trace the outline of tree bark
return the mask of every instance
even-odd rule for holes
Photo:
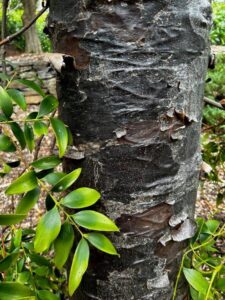
[[[65,163],[66,170],[83,167],[83,174],[78,184],[82,186],[94,187],[102,193],[102,200],[98,208],[114,219],[121,229],[120,233],[111,236],[121,256],[119,260],[95,251],[91,258],[91,265],[81,287],[74,299],[125,300],[155,299],[160,300],[170,300],[182,253],[187,239],[193,236],[196,228],[193,219],[201,158],[199,142],[203,102],[203,92],[209,52],[208,34],[211,15],[210,3],[206,0],[161,0],[108,1],[104,0],[68,0],[64,3],[60,0],[52,0],[50,6],[49,29],[51,33],[55,51],[67,54],[64,58],[65,65],[58,79],[58,90],[61,108],[60,113],[64,120],[71,128],[77,150],[72,151]],[[184,299],[186,290],[181,287],[178,299]]]
[[[24,33],[25,39],[25,52],[30,53],[42,53],[42,49],[39,37],[38,36],[37,30],[36,28],[36,24],[34,24]],[[36,8],[36,0],[22,0],[23,5],[24,9],[24,13],[22,18],[23,20],[23,25],[25,26],[30,23],[30,21],[34,19],[35,18]]]

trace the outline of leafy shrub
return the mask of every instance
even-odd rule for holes
[[[213,26],[211,32],[211,40],[212,44],[219,45],[225,45],[225,3],[221,2],[214,2],[212,3],[213,13]]]
[[[183,256],[174,291],[173,300],[176,300],[177,287],[182,274],[182,272],[189,285],[190,296],[192,300],[214,300],[225,299],[225,256],[221,247],[221,239],[224,244],[225,225],[216,220],[210,220],[206,221],[201,218],[197,219],[198,229],[196,234],[190,242],[189,249],[185,252]]]
[[[0,124],[1,128],[0,139],[1,166],[0,176],[4,177],[14,171],[14,181],[5,189],[5,194],[9,197],[18,197],[19,201],[14,213],[0,214],[0,225],[3,233],[0,248],[0,299],[5,300],[28,298],[33,300],[60,299],[60,294],[72,295],[78,287],[88,266],[90,253],[90,246],[109,254],[114,255],[119,255],[110,240],[99,231],[112,232],[119,230],[115,223],[104,215],[89,208],[99,200],[101,196],[96,190],[86,187],[79,188],[69,192],[68,189],[76,182],[80,175],[82,169],[77,169],[68,174],[57,170],[71,140],[71,134],[67,126],[55,115],[58,105],[58,101],[53,95],[46,95],[39,85],[32,81],[26,80],[17,80],[22,84],[34,90],[41,95],[43,99],[38,110],[30,113],[23,119],[16,119],[13,113],[16,105],[24,111],[28,108],[23,94],[18,90],[11,88],[11,84],[15,79],[11,79],[0,73],[0,77],[7,82],[5,88],[0,86]],[[28,214],[43,197],[46,210],[39,218],[37,226],[32,229],[22,229],[21,222],[25,220]],[[50,127],[55,137],[59,155],[54,154],[39,157],[39,152],[44,136],[49,135]],[[68,288],[65,287],[66,277],[66,271],[64,267],[71,251],[76,236],[77,246],[73,258],[68,281]],[[33,154],[34,159],[28,160],[27,152]],[[21,164],[25,165],[25,169],[16,171]],[[5,153],[16,156],[10,157]],[[19,175],[15,179],[15,174]]]

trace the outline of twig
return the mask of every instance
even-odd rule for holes
[[[204,101],[208,104],[210,105],[218,108],[224,110],[224,107],[219,103],[213,100],[206,97],[204,97]]]
[[[20,30],[17,32],[11,35],[0,41],[0,47],[10,42],[17,37],[22,34],[30,28],[43,13],[48,9],[48,5],[46,5],[46,6],[42,8],[42,9],[30,23],[25,26]]]
[[[9,1],[10,0],[3,0],[2,7],[2,16],[1,33],[1,38],[4,40],[6,36],[7,22],[7,12]],[[2,72],[6,74],[6,66],[5,55],[6,57],[5,47],[2,47],[1,51],[2,63]]]

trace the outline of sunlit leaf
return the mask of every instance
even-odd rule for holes
[[[7,152],[15,152],[16,150],[16,148],[14,144],[9,137],[3,134],[0,134],[0,151]]]
[[[56,156],[52,155],[50,156],[46,156],[35,161],[31,163],[32,166],[38,169],[46,170],[47,169],[51,169],[57,166],[61,163],[61,160]]]
[[[47,95],[42,101],[40,105],[39,111],[38,114],[38,118],[42,117],[49,114],[50,113],[56,110],[58,106],[58,100],[52,95]]]
[[[206,295],[209,285],[208,281],[207,281],[199,271],[193,269],[183,268],[183,272],[185,277],[188,282],[195,290],[204,295]]]
[[[13,111],[13,106],[12,101],[10,97],[6,91],[0,86],[0,107],[5,115],[5,116],[10,117],[12,115]]]
[[[27,214],[34,206],[37,202],[39,198],[40,194],[40,190],[39,188],[35,188],[35,189],[30,191],[23,197],[22,198],[19,203],[16,209],[16,213],[19,214]]]
[[[57,268],[60,269],[63,267],[66,262],[68,258],[73,245],[74,239],[74,233],[72,225],[66,222],[62,225],[60,233],[54,243],[55,254],[54,261]]]
[[[119,231],[119,229],[114,222],[104,215],[95,211],[89,210],[84,210],[77,213],[72,216],[76,223],[81,226],[88,229],[92,230],[103,231]]]
[[[90,206],[94,204],[99,200],[101,196],[96,190],[89,188],[84,187],[73,191],[67,195],[64,199],[61,200],[61,204],[62,204],[67,207],[72,208],[84,208]]]
[[[27,146],[30,152],[32,152],[35,146],[34,137],[33,129],[32,128],[29,124],[25,123],[24,128],[24,134]]]
[[[78,178],[81,172],[81,169],[79,168],[66,175],[60,180],[56,183],[56,184],[52,189],[53,192],[61,192],[65,190],[73,184]]]
[[[32,190],[36,188],[37,186],[38,185],[36,176],[34,171],[28,171],[28,172],[24,174],[19,177],[14,181],[12,183],[6,190],[6,194],[10,195],[13,194],[18,194],[27,192]]]
[[[13,101],[24,111],[26,111],[27,107],[27,104],[24,96],[23,93],[18,90],[14,89],[8,89],[7,92]]]
[[[89,257],[90,253],[88,243],[84,240],[86,239],[81,239],[76,249],[73,259],[69,277],[69,294],[71,297],[80,284],[81,281],[83,276],[87,269],[89,261]]]
[[[47,175],[43,178],[41,179],[43,180],[49,184],[53,186],[57,184],[55,183],[58,183],[60,179],[61,180],[64,176],[65,178],[66,174],[62,172],[54,172],[56,173],[51,173]]]
[[[98,249],[109,254],[114,255],[118,255],[118,254],[115,248],[109,239],[104,235],[100,233],[89,233],[84,235],[84,237],[94,246]]]
[[[0,225],[14,225],[21,222],[26,216],[27,215],[21,214],[23,215],[19,214],[1,214],[0,217]]]
[[[31,300],[36,299],[31,297],[35,295],[35,293],[34,292],[24,285],[19,283],[13,282],[0,282],[0,299],[3,300],[18,300],[27,299]]]
[[[56,138],[56,142],[59,149],[59,157],[63,157],[66,151],[68,144],[68,133],[67,129],[62,121],[57,118],[51,118],[51,125],[55,134]]]
[[[35,251],[39,253],[49,249],[49,248],[51,244],[57,237],[60,231],[61,227],[61,222],[59,213],[57,207],[54,207],[54,208],[46,213],[40,220],[38,224],[35,237],[34,246]]]
[[[44,122],[40,121],[35,121],[37,122],[34,122],[33,128],[35,135],[39,137],[43,135],[47,135],[48,131],[48,127]]]

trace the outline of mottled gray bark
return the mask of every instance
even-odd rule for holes
[[[75,145],[78,150],[72,152],[65,165],[68,170],[78,167],[83,167],[83,174],[78,184],[96,188],[102,193],[102,200],[98,208],[114,219],[121,229],[121,233],[111,236],[121,255],[120,260],[97,252],[92,255],[90,268],[80,291],[75,299],[93,299],[110,300],[171,299],[172,292],[182,250],[185,246],[185,240],[194,234],[195,228],[193,220],[200,161],[200,151],[199,140],[203,99],[203,89],[208,60],[208,32],[210,24],[210,3],[206,0],[131,0],[127,1],[107,0],[51,0],[49,27],[56,52],[64,53],[75,58],[65,57],[65,66],[59,78],[58,87],[61,109],[61,115],[72,131]],[[180,299],[184,299],[185,291],[180,293]]]
[[[30,53],[42,53],[42,49],[40,40],[37,33],[36,24],[34,24],[24,33],[25,39],[25,52]],[[23,20],[23,25],[25,26],[31,22],[35,17],[36,13],[36,0],[22,0],[23,5],[24,9],[24,13],[22,18]]]

